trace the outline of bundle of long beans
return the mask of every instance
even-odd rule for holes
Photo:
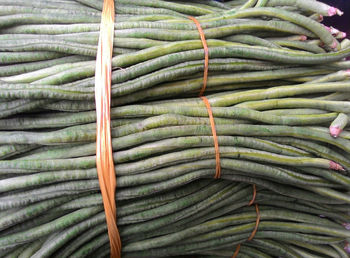
[[[346,252],[350,218],[350,132],[346,128],[350,111],[350,62],[343,59],[350,56],[350,41],[344,38],[344,33],[321,24],[322,16],[341,15],[341,11],[314,0],[235,0],[224,3],[208,0],[185,1],[117,0],[112,81],[112,140],[117,181],[117,221],[121,236],[123,257],[160,257],[186,255],[190,257],[231,257],[238,244],[242,244],[237,257],[348,257]],[[109,241],[97,176],[95,158],[96,119],[94,109],[94,72],[102,1],[88,0],[0,0],[0,247],[0,257],[108,257]],[[214,114],[221,159],[221,179],[214,179],[216,164],[212,133],[205,104],[197,97],[202,86],[203,58],[204,53],[196,26],[187,16],[195,16],[203,28],[209,47],[209,75],[206,93]],[[253,240],[247,241],[256,224],[257,210],[248,204],[253,197],[253,183],[257,188],[255,203],[259,204],[260,222]]]

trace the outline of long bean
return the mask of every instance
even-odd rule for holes
[[[349,62],[344,59],[350,56],[349,40],[342,40],[343,33],[323,26],[321,16],[342,15],[340,10],[314,0],[237,0],[221,3],[213,0],[167,1],[120,0],[115,3],[111,112],[111,139],[117,184],[116,195],[118,228],[121,236],[123,257],[231,257],[239,244],[239,257],[347,257],[345,243],[350,237],[348,230],[350,149],[348,124],[350,96]],[[90,0],[40,0],[33,2],[22,0],[0,0],[0,257],[105,257],[109,255],[109,241],[96,167],[96,115],[94,110],[95,58],[99,35],[102,3]],[[221,178],[213,180],[217,164],[208,112],[198,94],[203,85],[204,51],[196,25],[187,16],[193,16],[200,22],[209,46],[209,73],[206,93],[214,118],[220,157]],[[247,241],[256,225],[258,229],[253,240]],[[259,207],[260,224],[255,224]]]

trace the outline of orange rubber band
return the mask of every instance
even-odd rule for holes
[[[96,61],[95,80],[96,125],[96,164],[100,188],[103,201],[110,244],[110,258],[121,258],[121,241],[116,220],[116,203],[115,198],[116,178],[112,153],[113,153],[111,142],[110,121],[111,78],[112,68],[112,62],[114,23],[115,12],[114,5],[114,0],[104,0],[101,22],[100,34]]]
[[[248,241],[251,241],[254,237],[258,229],[258,228],[260,221],[260,217],[261,217],[259,209],[258,204],[255,204],[256,213],[257,215],[256,219],[256,223],[253,231],[248,239]]]
[[[206,89],[208,76],[209,58],[209,51],[206,40],[205,35],[200,24],[197,19],[191,16],[187,17],[192,20],[195,23],[201,38],[202,43],[205,55],[204,72],[203,81],[203,85],[201,90],[199,94],[200,98],[204,93]]]
[[[220,154],[218,140],[215,125],[215,123],[212,111],[210,104],[208,100],[205,96],[201,96],[200,98],[202,99],[207,109],[209,116],[210,123],[212,132],[215,150],[216,164],[216,168],[215,179],[216,179],[220,178],[221,174],[221,173]]]
[[[256,186],[257,185],[253,184],[253,195],[252,199],[249,203],[248,205],[250,206],[255,202],[257,190],[256,192]]]
[[[221,175],[220,154],[218,140],[216,130],[215,123],[211,107],[209,102],[207,98],[203,95],[206,89],[208,76],[209,58],[209,51],[205,37],[205,35],[200,24],[197,19],[191,16],[187,17],[192,20],[195,23],[201,38],[202,43],[205,55],[204,71],[203,80],[203,85],[200,91],[199,96],[203,101],[207,109],[209,117],[212,132],[215,150],[216,164],[216,168],[215,179],[219,179]]]
[[[238,244],[234,253],[232,257],[232,258],[236,258],[238,256],[241,246],[241,244]]]
[[[251,241],[255,236],[257,232],[260,221],[261,216],[260,213],[259,209],[258,204],[255,204],[256,214],[257,214],[256,219],[256,223],[254,229],[248,239],[248,241]],[[248,205],[250,206],[255,203],[257,193],[256,186],[257,185],[253,184],[253,196],[251,201],[250,201]],[[239,244],[236,249],[232,257],[232,258],[236,258],[240,250],[241,244]]]

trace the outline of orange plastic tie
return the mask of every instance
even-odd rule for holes
[[[206,40],[204,32],[200,24],[197,19],[191,16],[187,17],[192,20],[195,23],[201,38],[202,43],[205,55],[204,72],[203,81],[203,85],[201,90],[199,94],[200,97],[203,96],[206,89],[208,76],[209,58],[209,51]]]
[[[205,96],[201,96],[200,98],[202,99],[207,109],[209,117],[211,127],[213,138],[215,151],[216,163],[216,168],[215,179],[216,179],[220,178],[221,174],[221,173],[220,154],[218,140],[215,125],[215,123],[212,111],[210,104],[208,100]]]
[[[236,258],[238,256],[241,246],[241,244],[238,244],[234,253],[232,257],[232,258]]]
[[[258,205],[259,204],[255,204],[256,214],[257,214],[256,219],[256,223],[253,231],[248,239],[248,241],[251,241],[254,237],[258,229],[258,228],[260,221],[260,213]]]
[[[111,79],[112,67],[112,60],[114,29],[114,19],[115,15],[114,0],[104,0],[101,22],[99,41],[96,61],[95,78],[95,92],[96,114],[96,164],[100,188],[103,201],[110,244],[110,258],[121,258],[121,240],[117,226],[116,215],[116,203],[115,198],[116,182],[116,178],[113,159],[113,152],[111,143],[110,120]]]
[[[255,202],[257,190],[256,192],[256,186],[257,185],[253,184],[253,196],[251,201],[249,202],[249,206],[250,206]]]

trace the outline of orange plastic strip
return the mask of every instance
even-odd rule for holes
[[[121,258],[121,241],[116,220],[116,203],[115,198],[116,178],[112,153],[110,126],[110,110],[111,88],[112,54],[113,50],[114,24],[115,11],[114,6],[114,0],[104,0],[101,22],[100,33],[96,62],[95,77],[95,92],[96,114],[97,118],[96,122],[97,126],[96,145],[96,163],[99,182],[102,196],[109,236],[111,253],[110,258]]]
[[[256,192],[256,186],[257,185],[253,184],[253,196],[251,201],[249,202],[249,206],[250,206],[255,202],[257,190]]]
[[[256,213],[257,215],[256,219],[256,223],[253,231],[248,239],[248,241],[251,241],[254,237],[258,229],[258,228],[260,221],[260,217],[261,217],[259,209],[258,204],[255,204]]]
[[[241,244],[238,244],[234,253],[232,257],[232,258],[236,258],[238,256],[241,246]]]
[[[200,97],[203,96],[206,89],[207,83],[208,74],[209,60],[209,51],[206,40],[205,35],[200,24],[197,19],[191,16],[187,17],[192,20],[196,24],[202,43],[205,55],[204,72],[203,81],[203,85],[201,90],[199,94]]]
[[[205,96],[201,96],[200,98],[202,99],[207,109],[209,116],[210,123],[213,137],[214,143],[215,152],[216,162],[216,168],[215,179],[216,179],[220,178],[221,174],[221,173],[220,154],[218,140],[215,125],[215,123],[212,111],[210,104],[208,100]]]

